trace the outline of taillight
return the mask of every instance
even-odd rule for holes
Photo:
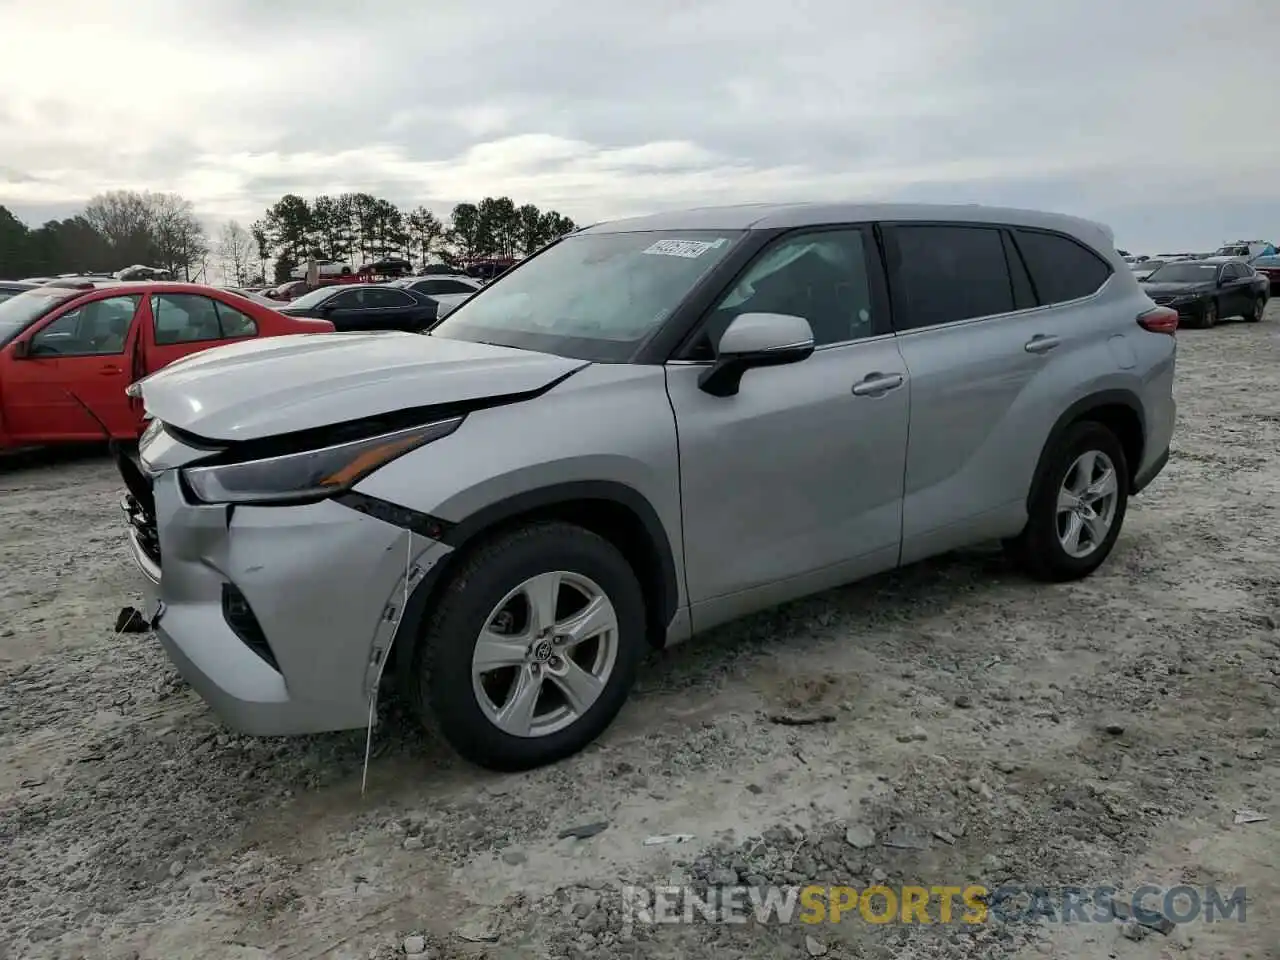
[[[1178,314],[1175,310],[1165,307],[1157,307],[1139,315],[1136,320],[1142,328],[1150,332],[1171,335],[1175,335],[1178,325]]]

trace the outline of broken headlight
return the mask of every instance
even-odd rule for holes
[[[346,490],[379,468],[410,451],[452,433],[464,419],[459,416],[424,425],[318,449],[247,461],[187,468],[182,475],[188,488],[195,497],[206,503],[283,503],[318,500]]]

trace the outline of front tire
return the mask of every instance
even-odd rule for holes
[[[1259,296],[1254,299],[1251,310],[1244,318],[1247,322],[1256,323],[1261,321],[1263,317],[1265,309],[1266,301],[1265,297]]]
[[[496,536],[472,550],[444,589],[428,619],[409,678],[411,702],[427,729],[436,729],[465,759],[492,770],[513,771],[539,767],[578,752],[607,728],[625,702],[647,643],[643,593],[631,566],[614,545],[586,529],[562,522],[539,522]]]
[[[1217,301],[1210,300],[1206,305],[1200,318],[1198,326],[1202,329],[1210,329],[1216,326],[1219,314]]]
[[[1115,435],[1102,424],[1084,420],[1071,426],[1049,455],[1030,505],[1028,521],[1021,535],[1007,545],[1013,558],[1037,579],[1053,583],[1081,579],[1093,573],[1107,559],[1120,532],[1126,512],[1129,493],[1129,470],[1124,450]]]

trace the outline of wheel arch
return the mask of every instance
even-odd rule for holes
[[[1108,389],[1091,394],[1070,405],[1055,422],[1041,450],[1026,503],[1029,511],[1039,494],[1045,481],[1045,467],[1054,450],[1068,429],[1080,422],[1090,421],[1099,423],[1111,430],[1116,436],[1124,450],[1130,494],[1140,492],[1136,485],[1146,442],[1146,416],[1140,399],[1132,391],[1124,389]]]
[[[630,564],[641,584],[646,606],[648,640],[655,649],[664,646],[667,628],[678,610],[679,592],[675,559],[669,537],[655,509],[641,493],[624,483],[604,480],[563,482],[522,492],[482,508],[449,527],[439,539],[453,548],[416,587],[402,618],[408,629],[399,631],[399,640],[392,652],[392,667],[397,670],[412,663],[423,621],[434,597],[446,586],[471,546],[509,529],[544,520],[560,520],[588,529],[612,543]]]

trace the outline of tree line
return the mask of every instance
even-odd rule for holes
[[[208,236],[190,201],[176,194],[119,190],[91,197],[80,214],[32,228],[0,205],[0,278],[13,279],[69,273],[110,273],[136,263],[163,268],[177,279],[208,281],[218,267],[225,282],[240,285],[286,281],[297,264],[314,257],[359,264],[397,256],[423,263],[438,261],[453,264],[479,258],[513,258],[526,255],[576,228],[572,220],[553,210],[543,211],[531,204],[518,206],[507,196],[456,205],[446,220],[422,205],[406,212],[387,200],[362,193],[307,198],[287,193],[247,228],[233,220],[223,225],[215,237]]]
[[[311,200],[289,193],[272,205],[246,232],[240,229],[238,248],[250,240],[263,276],[274,262],[274,278],[282,283],[296,266],[311,257],[358,264],[396,257],[427,263],[435,261],[454,263],[482,258],[514,258],[528,254],[576,228],[572,220],[553,210],[543,211],[533,204],[517,205],[509,197],[488,197],[477,203],[458,203],[445,222],[424,205],[405,212],[391,202],[365,193],[351,193],[334,196],[322,195]]]
[[[175,278],[201,279],[207,271],[210,246],[191,202],[176,194],[127,191],[105,192],[90,199],[80,214],[63,220],[51,220],[36,228],[30,228],[6,208],[0,205],[0,276],[9,279],[70,273],[109,273],[137,263],[169,270]]]

